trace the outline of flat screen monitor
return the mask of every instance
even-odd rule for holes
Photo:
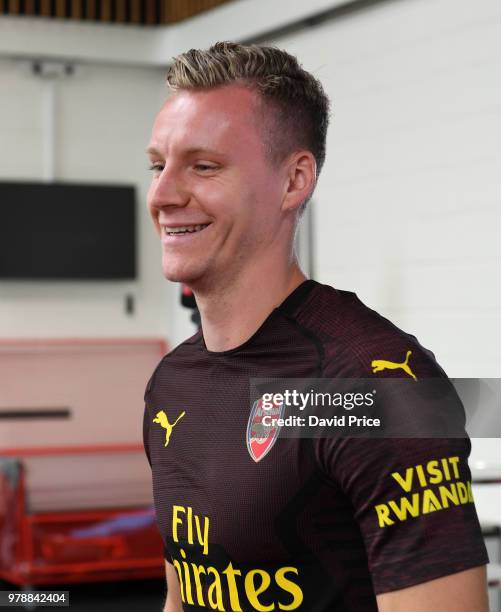
[[[132,279],[136,277],[136,206],[135,187],[128,185],[113,185],[0,181],[0,278],[16,280],[81,280]]]

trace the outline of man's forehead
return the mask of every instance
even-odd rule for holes
[[[255,140],[256,136],[255,93],[247,88],[231,84],[227,86],[206,90],[181,90],[171,95],[163,105],[157,116],[153,127],[150,148],[159,148],[171,142],[174,146],[176,141],[183,142],[190,146],[210,149],[214,142],[220,140],[235,140],[236,131],[239,130],[239,137]]]
[[[201,106],[207,106],[211,107],[215,110],[222,108],[232,109],[236,107],[247,107],[251,110],[255,103],[257,94],[254,90],[247,86],[237,83],[229,83],[218,87],[202,89],[181,89],[172,93],[166,100],[162,108],[173,108],[181,112],[186,112]]]

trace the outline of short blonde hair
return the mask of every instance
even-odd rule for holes
[[[273,46],[243,45],[226,41],[217,43],[206,50],[192,49],[175,57],[167,75],[167,83],[173,91],[192,89],[209,89],[233,83],[240,83],[255,90],[262,104],[263,142],[270,161],[276,166],[295,150],[306,149],[311,151],[316,160],[317,179],[325,160],[326,150],[326,137],[329,120],[330,102],[320,82],[310,73],[303,69],[294,56]],[[301,213],[306,204],[307,200],[301,204]]]

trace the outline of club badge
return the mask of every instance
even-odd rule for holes
[[[273,402],[271,408],[263,408],[263,398],[255,401],[251,410],[247,426],[246,438],[247,448],[250,455],[255,462],[259,462],[268,454],[275,443],[278,437],[281,427],[271,423],[274,418],[283,418],[284,408],[283,402],[279,404]],[[263,417],[266,417],[264,424]]]

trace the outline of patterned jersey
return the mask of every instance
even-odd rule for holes
[[[165,546],[165,559],[174,565],[179,579],[184,610],[254,611],[303,610],[311,612],[377,611],[376,594],[411,586],[489,562],[471,494],[471,477],[467,461],[471,449],[468,437],[423,439],[334,437],[330,438],[278,438],[260,459],[248,444],[250,378],[362,378],[381,377],[448,378],[429,350],[362,302],[353,294],[307,279],[272,311],[252,337],[236,348],[220,352],[207,350],[201,330],[162,359],[146,387],[143,429],[145,450],[151,467],[157,523]]]

